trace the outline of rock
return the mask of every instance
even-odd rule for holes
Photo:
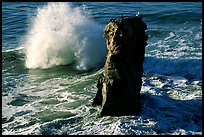
[[[101,105],[100,116],[113,116],[132,115],[136,115],[140,114],[141,109],[140,98],[140,92],[142,84],[143,66],[145,50],[145,46],[147,45],[146,41],[148,37],[145,33],[147,29],[146,25],[138,15],[134,17],[128,17],[114,20],[110,20],[104,31],[104,37],[106,40],[108,51],[106,62],[104,66],[104,72],[99,78],[97,86],[98,90],[96,96],[93,101],[93,105]]]

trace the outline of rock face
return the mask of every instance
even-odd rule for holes
[[[98,90],[97,94],[93,101],[93,105],[101,105],[100,116],[113,116],[132,115],[136,115],[140,114],[141,109],[140,98],[140,92],[142,84],[143,66],[145,50],[145,46],[147,45],[146,41],[148,37],[145,33],[147,29],[146,24],[142,21],[141,17],[136,16],[134,17],[130,17],[119,19],[114,20],[110,20],[104,31],[104,38],[106,39],[108,51],[106,62],[104,66],[104,70],[103,74],[99,78],[97,86]]]

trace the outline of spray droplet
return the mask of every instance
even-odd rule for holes
[[[137,12],[136,16],[139,16],[139,12]]]

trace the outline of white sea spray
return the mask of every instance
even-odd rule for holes
[[[23,45],[26,49],[26,68],[49,68],[60,65],[67,65],[76,62],[76,68],[80,70],[84,70],[95,67],[99,64],[105,61],[106,52],[106,48],[105,41],[102,36],[103,32],[103,28],[101,26],[82,14],[82,10],[78,7],[79,8],[72,8],[70,4],[64,3],[49,3],[41,8],[39,8],[33,20],[30,28],[28,31],[28,35]]]

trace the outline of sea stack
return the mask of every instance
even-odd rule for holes
[[[106,40],[108,52],[105,65],[104,66],[104,72],[99,78],[97,85],[98,90],[96,96],[93,101],[93,105],[101,105],[100,116],[111,116],[134,115],[139,115],[141,110],[140,95],[141,88],[142,84],[143,66],[145,50],[147,43],[146,41],[148,37],[145,33],[147,29],[147,25],[142,21],[141,17],[137,16],[133,17],[123,17],[123,15],[121,19],[111,19],[107,25],[104,30],[104,35],[103,35]]]

